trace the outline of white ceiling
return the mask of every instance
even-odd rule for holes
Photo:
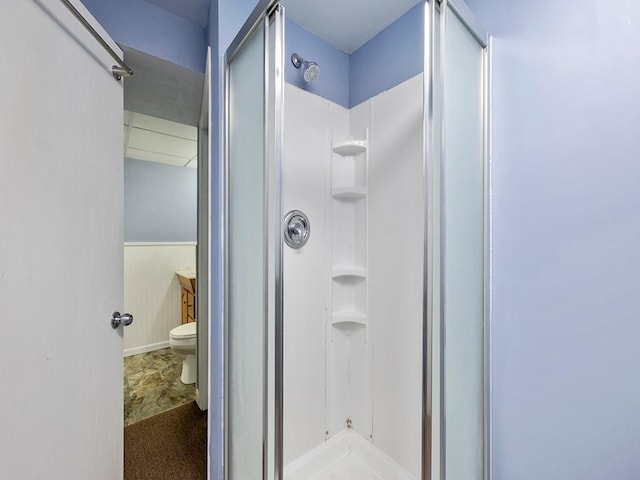
[[[125,110],[124,115],[124,156],[128,158],[151,161],[178,166],[197,167],[197,129],[194,127]]]
[[[406,12],[422,0],[283,0],[287,17],[336,47],[350,54],[359,48]]]

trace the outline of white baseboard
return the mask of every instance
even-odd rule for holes
[[[169,341],[164,341],[157,343],[153,344],[145,345],[138,347],[124,350],[124,357],[126,357],[138,354],[145,353],[169,347]]]

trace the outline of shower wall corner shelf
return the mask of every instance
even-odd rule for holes
[[[347,140],[339,143],[335,143],[332,148],[333,152],[341,156],[354,156],[363,153],[367,150],[367,140]]]
[[[358,341],[367,339],[368,317],[368,192],[369,134],[366,128],[364,138],[356,139],[352,136],[339,136],[332,143],[330,206],[331,205],[332,238],[331,323],[332,327],[343,329],[346,335],[357,335]]]
[[[332,316],[332,323],[334,326],[343,325],[366,326],[367,322],[367,317],[363,312],[353,311],[341,311],[339,312],[334,312]]]
[[[367,190],[366,187],[354,186],[348,186],[346,187],[333,187],[332,194],[333,198],[341,200],[355,200],[365,198],[367,194]]]
[[[349,129],[332,132],[330,159],[330,182],[325,191],[329,209],[331,270],[328,278],[330,296],[326,322],[327,344],[327,364],[333,374],[351,384],[352,369],[356,366],[359,385],[372,385],[373,347],[371,342],[374,318],[371,314],[369,302],[369,175],[370,154],[369,131],[362,117],[349,122]],[[349,392],[333,393],[329,387],[326,405],[331,428],[326,430],[334,431],[345,418],[361,417],[360,411],[371,408],[372,392],[353,395]]]
[[[365,279],[367,278],[367,269],[362,267],[334,267],[332,271],[332,275],[334,279],[344,277],[353,277]]]

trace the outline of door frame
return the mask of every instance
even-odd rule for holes
[[[196,402],[201,410],[208,410],[210,395],[209,371],[210,361],[209,350],[210,346],[211,304],[211,288],[212,283],[211,266],[211,218],[210,214],[211,202],[211,174],[210,137],[211,115],[210,100],[212,92],[211,75],[211,47],[208,46],[200,118],[198,128],[197,216],[196,270],[198,279],[196,283],[197,347],[197,363]],[[206,443],[210,445],[210,434]]]

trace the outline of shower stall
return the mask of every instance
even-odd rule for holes
[[[405,37],[419,39],[396,52],[419,52],[419,72],[348,108],[285,81],[285,69],[293,67],[309,86],[323,79],[323,64],[295,45],[286,46],[285,6],[277,0],[264,0],[259,3],[226,53],[225,98],[225,376],[225,474],[227,480],[311,480],[336,479],[429,480],[433,479],[476,480],[490,478],[489,216],[489,40],[463,1],[418,1],[407,15],[418,15],[419,30]],[[387,69],[383,57],[370,56],[369,72]]]

